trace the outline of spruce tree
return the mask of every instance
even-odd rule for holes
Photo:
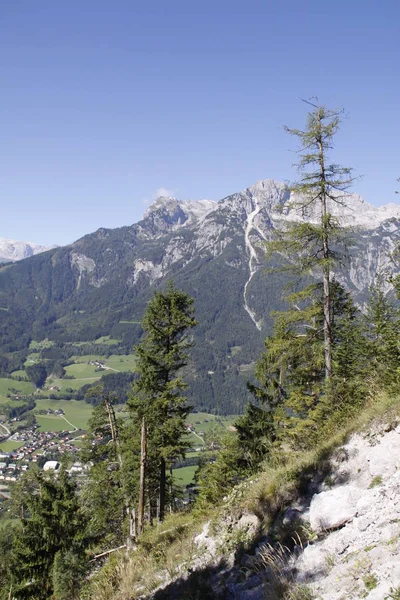
[[[369,296],[366,308],[365,320],[367,331],[367,343],[366,352],[368,360],[370,372],[374,375],[378,382],[387,387],[391,386],[398,383],[400,376],[400,346],[399,342],[400,336],[400,324],[399,311],[395,306],[389,295],[384,291],[384,281],[383,274],[379,274],[375,283],[370,288]]]
[[[28,486],[22,498],[17,499],[23,511],[21,535],[15,538],[13,556],[14,562],[12,580],[13,585],[12,589],[13,597],[18,598],[28,598],[32,600],[45,600],[51,597],[53,593],[53,570],[55,558],[58,552],[64,553],[69,551],[78,556],[82,557],[87,543],[86,532],[86,522],[79,507],[75,485],[62,467],[57,479],[48,475],[42,475],[38,471],[26,478]],[[19,489],[23,489],[23,482]]]
[[[192,344],[188,333],[197,323],[194,317],[193,299],[187,294],[175,288],[173,283],[169,282],[166,291],[156,291],[148,304],[143,321],[144,336],[142,342],[136,347],[138,379],[134,384],[133,393],[128,402],[133,424],[133,437],[140,440],[143,419],[146,425],[147,435],[146,482],[151,515],[158,513],[159,521],[164,519],[168,482],[167,471],[171,469],[174,461],[179,457],[184,456],[185,444],[183,437],[185,430],[185,421],[189,408],[182,393],[186,385],[180,375],[181,369],[188,364],[188,351]]]

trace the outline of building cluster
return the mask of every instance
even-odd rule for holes
[[[72,436],[68,431],[56,432],[42,432],[35,427],[31,427],[15,433],[8,439],[11,441],[22,442],[20,447],[16,450],[12,452],[0,452],[0,480],[12,481],[16,481],[19,475],[28,469],[29,463],[36,463],[39,457],[44,457],[49,454],[56,453],[62,454],[67,453],[71,455],[79,452],[78,448],[72,443]]]

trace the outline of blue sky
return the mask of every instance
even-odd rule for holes
[[[101,226],[113,227],[135,223],[161,187],[180,198],[207,198],[216,200],[265,178],[292,180],[295,144],[281,126],[303,127],[307,110],[300,100],[316,95],[329,107],[345,107],[347,115],[339,134],[334,159],[341,164],[354,167],[357,174],[363,176],[353,188],[375,205],[395,201],[396,178],[400,176],[399,152],[400,126],[399,109],[400,3],[396,1],[338,0],[333,3],[314,0],[247,1],[105,0],[14,0],[0,5],[0,132],[0,188],[1,200],[0,237],[29,240],[47,244],[66,244]]]

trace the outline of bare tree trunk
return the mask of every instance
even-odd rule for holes
[[[325,365],[325,378],[328,379],[332,376],[332,339],[331,316],[331,303],[330,292],[329,269],[324,270],[323,281],[324,298],[323,302],[324,312],[324,343]]]
[[[137,523],[135,509],[132,509],[130,516],[130,538],[136,540],[137,536]]]
[[[324,258],[323,273],[323,302],[324,324],[324,346],[325,368],[325,378],[328,379],[332,376],[332,347],[333,343],[332,338],[331,298],[330,281],[329,251],[327,225],[326,221],[328,217],[327,208],[327,202],[325,192],[323,195],[323,209],[322,213],[323,223],[323,254]]]
[[[329,249],[328,218],[328,213],[326,187],[326,181],[325,160],[322,142],[322,138],[319,141],[319,156],[321,183],[321,211],[323,235],[323,256],[324,260],[323,269],[323,289],[324,337],[325,378],[328,379],[332,376],[332,333],[331,310],[330,277],[330,269],[329,260],[330,256]]]
[[[112,404],[111,404],[109,400],[105,395],[104,400],[108,415],[112,439],[112,443],[113,443],[116,450],[119,465],[122,477],[123,461],[118,439],[117,438],[116,419]],[[124,493],[125,508],[125,512],[129,520],[129,530],[126,539],[126,549],[131,550],[133,546],[132,528],[131,519],[131,513],[128,496]]]
[[[139,499],[138,518],[138,535],[142,534],[143,528],[144,513],[145,497],[145,477],[147,454],[147,434],[146,425],[144,416],[142,421],[141,440],[141,449],[140,472]]]
[[[164,520],[165,512],[165,503],[166,481],[166,470],[165,459],[161,457],[160,462],[159,488],[159,500],[158,515],[158,519],[160,522]]]

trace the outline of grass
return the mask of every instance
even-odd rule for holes
[[[0,395],[4,396],[8,393],[10,393],[10,388],[16,389],[20,393],[26,395],[32,394],[34,392],[34,388],[33,384],[29,382],[19,381],[14,380],[7,378],[0,378]]]
[[[105,357],[100,355],[96,355],[92,354],[93,355],[72,356],[71,359],[75,364],[86,363],[90,361],[104,361]]]
[[[246,509],[257,515],[266,523],[270,523],[280,511],[297,499],[306,482],[316,473],[330,472],[329,459],[335,449],[344,444],[353,433],[364,430],[374,422],[382,424],[395,417],[395,413],[400,409],[400,397],[391,397],[385,394],[380,394],[369,402],[359,414],[335,431],[330,431],[329,435],[322,436],[322,441],[311,450],[290,454],[281,458],[280,464],[274,465],[266,464],[256,483],[246,490],[246,498],[242,499],[239,494],[238,500]]]
[[[378,475],[372,479],[369,485],[369,489],[379,486],[382,482],[383,480],[381,475]]]
[[[129,371],[134,371],[136,367],[136,359],[134,354],[130,354],[128,355],[112,355],[108,358],[105,359],[105,364],[109,367],[118,371],[124,372]]]
[[[369,573],[371,574],[366,574],[363,578],[363,580],[366,590],[370,591],[370,590],[374,589],[377,585],[378,581],[375,574],[373,573]]]
[[[20,370],[13,371],[11,375],[14,377],[20,377],[27,378],[25,370],[20,369]]]
[[[25,367],[30,366],[36,362],[38,362],[40,358],[40,356],[39,351],[32,351],[27,357],[24,364]]]
[[[53,347],[55,344],[54,342],[49,340],[47,338],[39,342],[32,340],[29,346],[30,351],[31,350],[39,350]]]
[[[237,417],[221,417],[205,413],[194,413],[187,416],[187,422],[195,425],[196,432],[198,433],[199,431],[206,432],[216,427],[227,430],[233,423]]]
[[[199,437],[192,433],[188,433],[183,436],[183,440],[187,445],[188,448],[204,448],[205,446],[204,442],[201,437]]]
[[[87,363],[81,362],[82,363],[77,363],[67,366],[65,369],[67,375],[75,377],[77,379],[100,378],[104,371],[96,371],[96,367]]]
[[[61,417],[50,415],[46,416],[38,415],[36,418],[38,424],[43,432],[59,432],[67,430],[68,431],[72,430],[72,427]]]
[[[111,369],[122,372],[129,371],[133,371],[135,367],[136,360],[134,354],[130,354],[128,355],[111,355],[107,357],[99,355],[91,355],[75,356],[71,357],[75,364],[87,363],[90,361],[98,361],[103,363]],[[101,371],[100,375],[104,374],[107,371]]]
[[[197,469],[197,465],[187,466],[172,470],[174,482],[178,485],[184,487],[194,482],[194,475]]]
[[[160,527],[148,529],[141,539],[136,552],[127,556],[123,553],[110,559],[107,565],[94,576],[90,583],[91,593],[89,597],[98,600],[128,600],[140,596],[148,596],[165,581],[165,572],[172,579],[178,577],[191,566],[191,559],[196,555],[193,547],[194,523],[198,531],[205,522],[211,520],[211,531],[218,531],[232,516],[246,512],[259,516],[266,532],[275,516],[297,498],[302,492],[306,483],[317,473],[322,474],[330,472],[330,459],[337,448],[347,441],[351,434],[365,430],[372,422],[384,424],[400,410],[400,399],[381,394],[373,400],[356,416],[343,425],[332,426],[321,435],[321,441],[308,451],[280,453],[279,461],[275,456],[275,464],[265,464],[262,471],[255,477],[236,486],[225,502],[217,509],[211,506],[199,507],[191,514],[179,513],[166,520]],[[272,569],[277,575],[277,585],[283,593],[275,596],[271,593],[268,598],[284,598],[288,600],[311,600],[314,596],[309,587],[295,584],[286,570],[286,556],[276,556],[276,548],[271,546],[268,555],[264,556],[264,568]],[[364,569],[363,580],[367,590],[373,589],[377,583],[376,577]],[[201,571],[194,571],[185,581],[192,582],[203,573],[207,581],[206,568]],[[205,420],[205,415],[192,414],[190,420]],[[399,590],[394,590],[389,598],[400,600]],[[194,596],[182,594],[175,597],[200,598],[197,589]],[[177,471],[189,470],[185,467],[174,471],[174,477]]]
[[[96,376],[86,378],[70,379],[66,379],[52,378],[51,383],[47,382],[49,386],[56,386],[60,391],[58,395],[62,398],[63,396],[63,392],[65,393],[68,388],[69,388],[75,391],[79,389],[85,385],[94,383],[100,379],[102,373]],[[51,393],[53,391],[47,390]]]
[[[15,400],[2,395],[0,395],[0,406],[6,404],[12,404],[12,406],[16,406],[15,407],[24,405],[26,402],[23,400]]]
[[[4,452],[11,452],[15,450],[24,445],[25,442],[17,441],[9,440],[11,441],[0,442],[0,450]]]
[[[91,341],[90,344],[115,345],[119,344],[121,340],[119,340],[112,338],[108,335],[106,336],[102,336],[99,338],[95,340]],[[83,342],[73,342],[73,345],[78,347],[81,346],[87,345],[89,342],[85,341],[81,341]]]
[[[165,579],[165,571],[171,578],[178,575],[178,570],[181,565],[188,562],[194,555],[196,550],[193,540],[194,535],[201,529],[202,524],[190,514],[173,514],[167,516],[164,522],[160,524],[155,528],[147,528],[141,537],[137,550],[133,553],[127,554],[123,552],[119,552],[112,555],[106,565],[90,579],[86,598],[93,600],[129,600],[150,595]],[[181,596],[187,598],[192,596]]]
[[[74,400],[59,400],[43,399],[36,402],[36,411],[40,409],[46,410],[49,409],[63,409],[65,416],[75,427],[86,430],[88,419],[90,418],[92,411],[92,406],[82,401],[79,402]],[[61,431],[65,429],[71,430],[71,428],[63,418],[51,415],[36,415],[37,422],[41,425],[42,430],[47,431]],[[51,424],[54,429],[47,429]]]

